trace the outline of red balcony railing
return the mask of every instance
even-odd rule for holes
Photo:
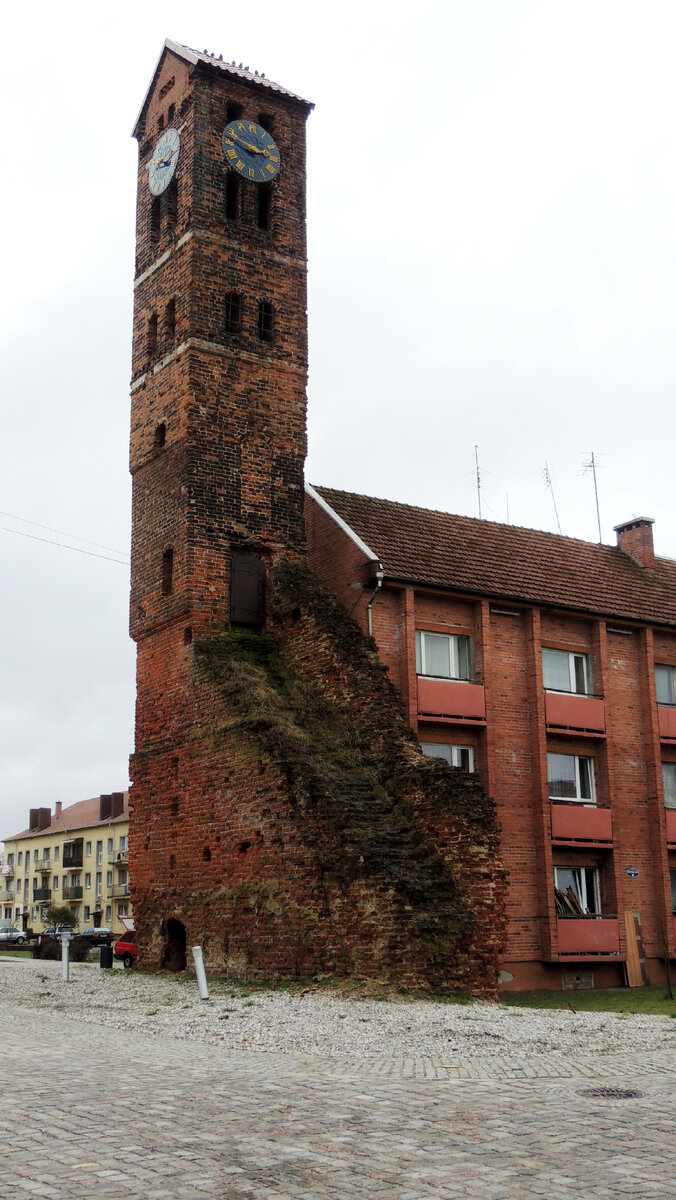
[[[619,954],[619,926],[617,918],[557,918],[558,950],[559,956],[606,956]]]
[[[418,677],[417,685],[418,699],[418,715],[420,720],[450,721],[462,723],[484,724],[486,717],[484,689],[483,685],[463,681]]]
[[[596,736],[605,734],[605,719],[604,702],[602,698],[570,693],[545,692],[545,701],[546,723],[549,728],[561,731],[571,730],[580,733]]]
[[[658,715],[660,735],[661,739],[676,741],[676,707],[658,705]]]
[[[556,842],[612,845],[612,814],[609,808],[586,807],[578,803],[564,804],[552,803],[551,811],[552,840]]]

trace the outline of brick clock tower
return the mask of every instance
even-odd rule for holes
[[[401,982],[492,991],[502,878],[497,868],[498,831],[492,807],[475,781],[452,779],[416,752],[397,697],[369,642],[306,566],[303,516],[307,361],[305,189],[305,123],[312,105],[250,70],[166,41],[135,130],[139,152],[131,430],[133,497],[131,633],[137,644],[136,744],[131,763],[130,882],[142,965],[190,966],[187,948],[199,942],[209,968],[239,977],[307,977],[317,972],[386,975]]]
[[[132,766],[135,819],[132,846],[140,925],[144,922],[144,900],[159,887],[176,896],[191,886],[182,870],[191,854],[189,834],[201,825],[204,788],[184,767],[183,749],[203,722],[191,681],[191,643],[232,622],[258,629],[265,628],[266,579],[275,560],[304,554],[303,471],[306,448],[307,325],[306,306],[305,124],[312,105],[255,72],[167,40],[133,133],[139,143],[131,408],[130,466],[133,479],[132,566],[130,632],[137,645],[136,743]]]

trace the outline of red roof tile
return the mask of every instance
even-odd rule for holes
[[[318,494],[379,558],[386,576],[406,581],[492,597],[592,612],[601,615],[670,625],[676,624],[676,561],[656,557],[654,569],[646,569],[621,549],[549,533],[445,513],[317,486]]]
[[[8,842],[21,839],[47,836],[57,834],[68,835],[82,829],[99,825],[103,827],[116,823],[129,820],[129,792],[124,792],[123,811],[116,817],[100,820],[100,796],[78,802],[63,809],[59,817],[53,816],[49,826],[40,830],[26,830],[1,840]]]

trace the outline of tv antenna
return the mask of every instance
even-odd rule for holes
[[[559,534],[562,533],[553,485],[547,462],[545,465],[542,474],[545,486],[551,493],[557,524]]]
[[[597,476],[596,472],[599,465],[596,459],[594,451],[590,451],[590,459],[582,464],[582,470],[581,474],[591,473],[593,477],[595,498],[598,530],[598,538],[600,544],[602,541],[600,515],[597,480]]]
[[[479,518],[480,520],[482,515],[481,508],[481,481],[478,454],[478,445],[475,443],[475,453],[476,475],[477,494],[478,502],[478,512]]]

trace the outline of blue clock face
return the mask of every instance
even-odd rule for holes
[[[271,136],[257,123],[244,119],[238,119],[230,122],[223,131],[222,139],[223,149],[227,165],[243,178],[258,184],[273,180],[279,172],[280,162],[279,150]]]
[[[163,133],[156,144],[148,169],[148,182],[151,195],[160,196],[167,188],[175,172],[180,150],[180,135],[176,129],[170,128]]]

